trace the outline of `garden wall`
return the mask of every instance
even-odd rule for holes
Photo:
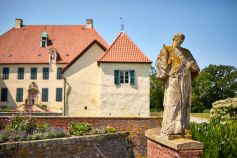
[[[4,143],[0,144],[0,157],[7,158],[15,158],[13,157],[20,158],[71,158],[75,157],[86,158],[102,158],[107,157],[120,158],[118,157],[125,158],[134,158],[134,154],[128,138],[129,133],[125,132],[121,132],[121,133],[98,135],[84,136],[78,137],[60,138],[43,140],[22,142]]]
[[[36,117],[36,119],[37,123],[44,122],[48,122],[51,126],[62,127],[66,129],[67,129],[70,122],[75,121],[82,122],[86,122],[90,123],[93,127],[98,128],[103,128],[109,125],[116,128],[119,131],[127,131],[131,134],[129,136],[132,142],[133,147],[136,157],[143,156],[146,154],[146,150],[147,142],[145,135],[145,131],[148,129],[153,128],[160,127],[161,119],[160,117],[133,117],[127,118],[123,117],[119,118],[99,117],[94,118],[86,117],[54,117],[51,116],[47,117]],[[3,125],[2,126],[7,123],[6,121],[6,117],[0,117],[0,125]]]

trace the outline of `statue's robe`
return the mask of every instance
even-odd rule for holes
[[[165,84],[164,103],[163,101],[164,110],[162,124],[161,134],[169,135],[176,134],[184,134],[185,131],[186,130],[190,120],[191,100],[192,89],[191,85],[192,80],[197,76],[199,72],[199,68],[189,50],[181,47],[177,47],[165,46],[161,51],[158,57],[156,62],[157,70],[157,78],[164,80]],[[190,64],[191,61],[194,64]]]

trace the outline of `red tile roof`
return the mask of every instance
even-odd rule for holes
[[[13,28],[7,32],[0,36],[0,64],[22,63],[48,63],[49,59],[48,50],[53,47],[56,48],[60,59],[57,63],[69,63],[89,45],[92,41],[96,40],[100,42],[105,48],[108,48],[108,44],[104,40],[96,31],[95,29],[91,28],[87,28],[83,25],[28,25],[21,28]],[[49,42],[48,47],[44,48],[40,47],[41,33],[46,32],[50,41]]]
[[[134,63],[151,63],[151,62],[147,56],[140,50],[128,36],[126,33],[122,32],[119,35],[110,47],[106,52],[98,61],[99,62],[117,62]]]

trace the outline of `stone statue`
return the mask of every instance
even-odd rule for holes
[[[164,108],[163,119],[162,124],[161,135],[184,135],[190,120],[191,98],[192,90],[191,83],[194,78],[199,74],[199,68],[197,64],[190,51],[187,49],[180,47],[185,38],[184,34],[178,32],[173,38],[173,42],[171,46],[165,46],[164,44],[158,57],[156,62],[157,70],[157,75],[158,79],[164,80],[165,84],[164,100],[163,104]]]

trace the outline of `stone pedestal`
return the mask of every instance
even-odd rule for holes
[[[145,132],[145,134],[147,138],[147,158],[196,158],[200,157],[203,153],[204,145],[202,142],[195,141],[191,139],[184,138],[172,139],[168,139],[168,137],[164,137],[160,136],[160,129],[156,128],[154,129],[150,129]]]

